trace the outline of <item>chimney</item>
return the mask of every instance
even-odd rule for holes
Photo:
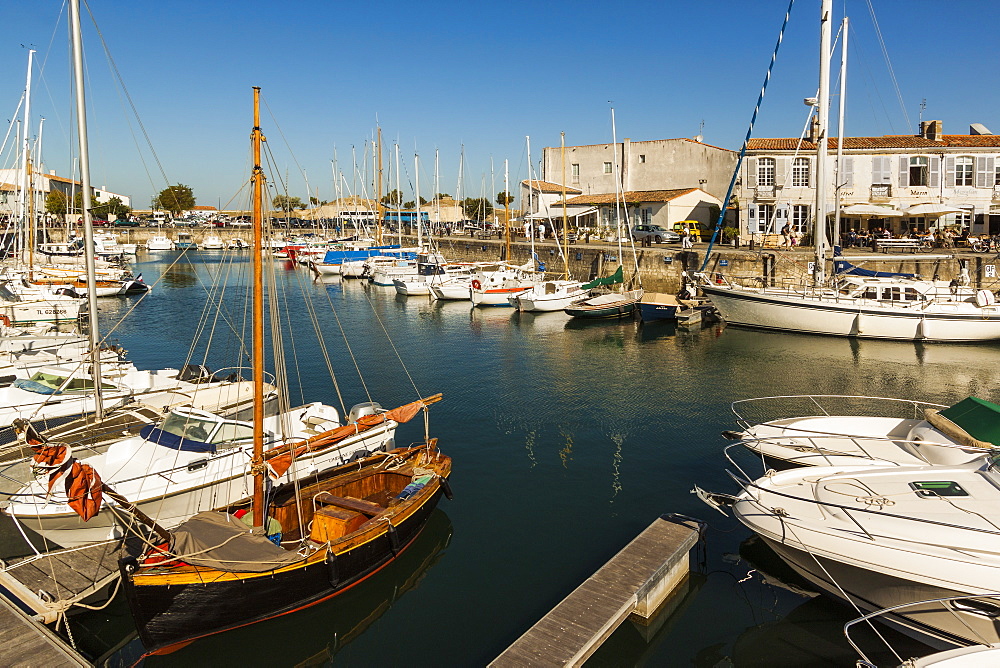
[[[920,136],[926,139],[939,142],[943,141],[943,122],[939,120],[921,121],[920,132]]]
[[[818,142],[819,136],[819,120],[817,115],[813,115],[810,125],[808,136],[808,141],[814,144]]]

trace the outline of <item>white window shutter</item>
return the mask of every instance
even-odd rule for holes
[[[757,157],[750,157],[746,159],[747,173],[746,184],[748,188],[757,188]]]
[[[975,188],[986,188],[991,186],[987,177],[987,156],[975,156]]]
[[[775,185],[780,186],[791,185],[791,175],[789,171],[790,163],[789,158],[784,157],[780,157],[776,159],[775,171]]]
[[[929,159],[928,182],[928,186],[932,188],[936,188],[940,186],[940,156],[931,156]]]
[[[955,159],[952,155],[945,158],[945,187],[955,187]]]
[[[899,157],[899,187],[909,187],[909,158],[905,156]]]
[[[841,177],[841,183],[846,187],[853,187],[854,185],[853,166],[854,160],[852,156],[846,156],[844,159],[844,164]]]
[[[816,188],[816,180],[815,175],[816,171],[815,166],[816,168],[815,161],[811,158],[809,158],[808,165],[808,188]]]

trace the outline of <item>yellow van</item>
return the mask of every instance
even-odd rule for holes
[[[693,220],[685,220],[673,224],[673,229],[679,236],[686,226],[693,242],[701,242],[703,230],[707,235],[707,230],[699,221]]]

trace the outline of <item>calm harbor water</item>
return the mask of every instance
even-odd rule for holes
[[[840,631],[851,612],[822,598],[812,599],[765,581],[761,571],[780,575],[742,526],[701,504],[689,491],[694,484],[713,491],[734,492],[718,432],[735,426],[729,402],[755,396],[815,393],[893,396],[950,404],[970,394],[999,401],[1000,348],[993,346],[933,346],[843,340],[712,327],[686,332],[669,323],[577,322],[562,314],[519,314],[508,309],[472,309],[468,302],[442,304],[339,278],[314,283],[306,271],[276,260],[282,303],[293,315],[294,343],[285,336],[292,399],[339,404],[297,284],[302,285],[316,312],[347,406],[366,400],[364,388],[387,408],[441,391],[445,400],[431,409],[431,430],[454,461],[454,502],[443,501],[420,540],[387,569],[334,600],[299,613],[199,641],[171,655],[147,659],[147,665],[397,665],[470,666],[485,665],[661,513],[676,512],[708,520],[705,573],[697,576],[677,612],[659,626],[643,631],[627,622],[590,661],[591,666],[653,665],[738,666],[852,665],[856,657]],[[176,254],[144,255],[136,268],[155,289],[146,300],[101,300],[103,329],[133,309],[113,334],[142,369],[182,364],[208,298],[221,299],[229,318],[214,321],[215,330],[243,328],[243,292],[235,286],[247,263],[231,266],[203,252],[173,264]],[[119,600],[106,609],[72,618],[74,637],[98,654],[127,639],[131,625],[125,605]],[[143,652],[133,640],[114,656],[114,665],[128,665]],[[399,444],[420,438],[421,424],[400,428]],[[223,295],[211,292],[213,275],[229,286]],[[354,371],[354,359],[364,374],[364,387]]]

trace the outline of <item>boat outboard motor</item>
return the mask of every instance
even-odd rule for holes
[[[203,365],[195,364],[186,364],[182,369],[177,378],[182,381],[193,382],[197,382],[212,379],[212,373],[209,368]]]
[[[355,405],[350,409],[348,423],[354,423],[363,416],[373,415],[385,412],[381,405],[376,402],[364,402]]]

